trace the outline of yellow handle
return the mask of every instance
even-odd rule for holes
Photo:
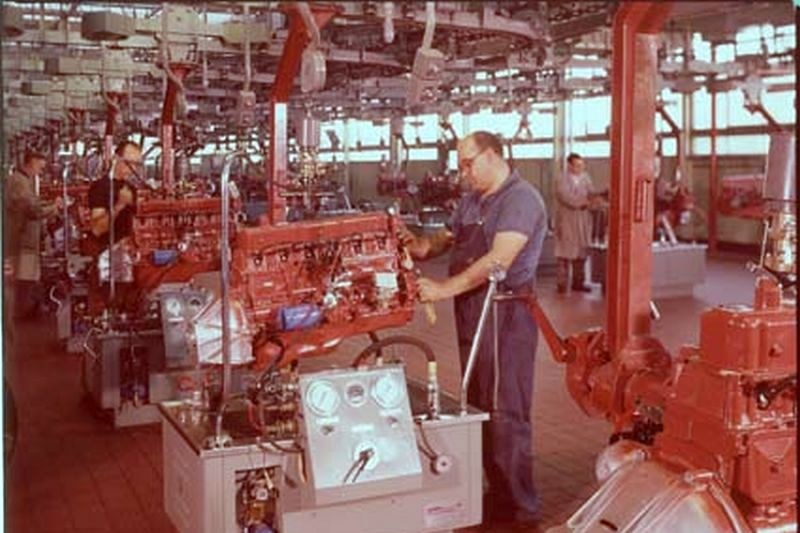
[[[428,322],[430,326],[435,325],[437,320],[437,316],[435,308],[432,303],[429,302],[424,304],[423,303],[426,316]]]

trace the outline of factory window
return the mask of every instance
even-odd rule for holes
[[[702,39],[702,35],[697,32],[693,34],[692,47],[696,61],[711,61],[711,46],[709,42]]]
[[[459,111],[449,114],[448,120],[453,127],[453,129],[460,140],[464,135],[464,114]]]
[[[606,158],[610,157],[610,141],[588,141],[586,142],[573,142],[568,151],[579,153],[582,157],[601,157]]]
[[[438,151],[434,148],[411,148],[409,151],[409,161],[436,161],[438,157]]]
[[[662,141],[662,156],[669,157],[673,157],[677,155],[677,143],[675,137],[665,137]]]
[[[344,154],[341,150],[336,152],[323,152],[318,155],[319,162],[329,163],[327,162],[340,162],[344,161]],[[352,152],[350,155],[352,156]]]
[[[711,127],[711,116],[710,112],[711,104],[711,98],[709,93],[706,88],[702,88],[699,90],[694,92],[692,102],[693,114],[692,112],[693,129],[707,129]]]
[[[553,143],[521,143],[513,145],[513,154],[515,159],[525,159],[544,158],[549,159],[554,156]]]
[[[766,133],[761,135],[723,135],[717,137],[716,151],[718,155],[766,155],[768,149],[769,137]],[[710,138],[706,136],[694,138],[692,142],[692,149],[693,155],[705,156],[710,155]]]
[[[735,49],[734,44],[730,43],[728,44],[718,45],[716,48],[716,52],[715,63],[722,63],[732,61],[735,59]]]
[[[381,145],[382,138],[386,147],[388,147],[389,132],[390,132],[388,121],[383,122],[376,125],[373,121],[367,120],[353,120],[348,123],[348,139],[350,149],[357,150],[361,147],[376,147]]]
[[[361,151],[350,151],[349,157],[351,162],[379,162],[383,159],[388,161],[389,157],[389,150],[363,150]]]
[[[457,170],[458,166],[458,154],[456,150],[450,150],[448,157],[448,170]]]
[[[762,102],[765,107],[779,123],[788,124],[794,124],[796,115],[796,91],[775,91],[773,92],[765,92],[762,96]],[[793,75],[791,80],[794,81]]]
[[[554,136],[554,124],[555,114],[553,104],[533,104],[532,111],[529,117],[530,126],[534,139],[552,139]]]
[[[752,25],[744,28],[736,33],[736,55],[749,55],[758,54],[761,50],[761,36],[760,27],[756,25]]]
[[[324,150],[333,148],[331,139],[331,135],[335,136],[340,144],[340,145],[344,142],[345,136],[345,125],[342,119],[322,123],[320,128],[321,132],[320,139],[320,149]]]
[[[789,24],[791,25],[782,26],[775,28],[775,35],[774,39],[775,43],[775,53],[781,53],[796,49],[797,44],[796,41],[796,30],[794,24]]]
[[[438,115],[434,114],[425,114],[427,115],[411,116],[406,118],[404,126],[403,135],[406,142],[410,145],[435,142],[439,136]]]
[[[519,114],[509,112],[501,113],[496,113],[492,110],[487,108],[470,116],[469,125],[469,133],[482,130],[501,135],[506,139],[512,138],[519,124]]]
[[[611,121],[611,96],[601,96],[599,97],[583,98],[575,99],[568,101],[566,110],[567,120],[567,135],[572,137],[583,136],[589,134],[605,134]]]

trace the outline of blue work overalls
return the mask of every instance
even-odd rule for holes
[[[537,326],[522,301],[498,302],[499,360],[499,381],[497,405],[493,407],[494,385],[494,339],[491,314],[487,319],[468,393],[468,403],[492,414],[483,434],[483,464],[489,485],[488,500],[495,511],[514,512],[519,519],[531,519],[537,514],[539,504],[533,478],[532,435],[530,416],[533,390],[534,360],[538,336]],[[477,332],[477,327],[488,284],[484,285],[455,297],[455,316],[462,373],[465,368],[473,338]],[[482,217],[478,223],[457,226],[450,262],[449,272],[451,276],[459,273],[488,252],[491,236],[486,235]],[[516,283],[514,279],[498,286],[499,291],[521,292],[532,288],[533,279]]]

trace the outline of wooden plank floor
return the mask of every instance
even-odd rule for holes
[[[5,339],[5,369],[19,407],[19,437],[16,453],[6,471],[5,530],[12,533],[133,532],[171,533],[175,532],[163,510],[161,438],[158,424],[115,431],[81,399],[79,356],[65,354],[54,341],[54,318],[46,317],[36,322],[17,323],[12,339]],[[548,527],[564,520],[594,491],[594,459],[608,438],[609,428],[604,421],[589,419],[579,411],[563,385],[563,369],[552,360],[542,340],[536,353],[535,397],[533,409],[536,480],[543,500],[542,526]],[[663,318],[653,326],[656,334],[673,354],[680,345],[696,341],[701,310],[718,303],[751,303],[753,276],[744,269],[745,258],[728,256],[708,261],[708,282],[696,288],[694,296],[657,302]],[[555,295],[553,277],[544,276],[539,282],[542,304],[561,333],[574,332],[603,322],[604,306],[598,287],[590,294]],[[413,322],[399,331],[425,339],[437,352],[443,388],[454,393],[458,390],[459,369],[450,301],[436,304],[439,320],[433,328],[425,322],[424,313],[418,313]],[[307,362],[303,366],[310,369],[349,363],[358,348],[367,344],[362,338],[344,342],[335,355]],[[422,359],[408,359],[409,375],[422,379],[425,374]],[[422,266],[429,275],[443,275],[444,264],[442,260]],[[503,529],[483,529],[501,533]]]

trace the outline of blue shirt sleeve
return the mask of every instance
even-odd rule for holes
[[[501,203],[495,228],[495,232],[513,231],[526,235],[529,239],[533,238],[539,228],[545,221],[546,213],[543,203],[535,191],[526,187],[520,187],[518,191],[506,195]]]

